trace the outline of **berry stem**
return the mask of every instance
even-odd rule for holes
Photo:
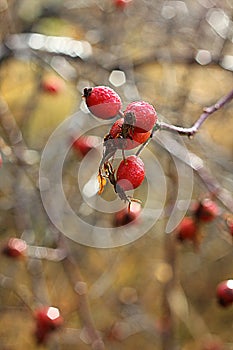
[[[173,132],[177,132],[181,135],[187,136],[190,137],[195,135],[201,126],[209,116],[223,107],[233,99],[233,90],[231,90],[228,94],[219,99],[216,103],[210,106],[203,109],[203,112],[196,122],[194,123],[192,127],[186,128],[179,126],[174,125],[163,122],[158,122],[159,130],[163,130]]]
[[[122,110],[119,110],[118,115],[121,117],[119,118],[124,118],[125,116]]]
[[[140,154],[149,143],[153,137],[153,136],[155,132],[155,131],[160,130],[160,123],[157,121],[153,129],[152,130],[151,134],[147,141],[144,142],[139,148],[135,155],[137,156],[141,155]]]

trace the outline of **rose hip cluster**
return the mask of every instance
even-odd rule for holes
[[[104,150],[102,159],[100,164],[99,171],[100,193],[102,193],[107,178],[113,186],[115,191],[121,199],[130,203],[131,201],[129,197],[125,192],[138,187],[142,184],[145,176],[145,170],[143,160],[137,155],[132,155],[125,157],[124,150],[131,150],[145,143],[151,137],[153,129],[157,121],[157,113],[152,105],[144,101],[138,101],[130,103],[126,108],[124,112],[121,111],[122,105],[121,99],[117,93],[112,89],[106,86],[98,86],[91,88],[85,88],[83,94],[88,108],[93,115],[101,119],[107,120],[119,116],[119,118],[115,121],[104,139]],[[112,161],[115,154],[118,149],[122,150],[123,158],[116,171],[113,167]]]

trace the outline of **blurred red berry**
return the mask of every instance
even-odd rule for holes
[[[100,144],[100,140],[97,136],[91,135],[87,136],[81,136],[75,140],[74,141],[72,144],[73,149],[74,149],[79,152],[82,156],[85,156],[90,150],[94,149]]]
[[[35,312],[36,328],[35,333],[36,339],[38,343],[43,343],[46,341],[49,334],[51,332],[62,326],[62,325],[64,321],[60,313],[59,309],[54,307],[45,306],[35,310]]]
[[[121,10],[123,10],[133,1],[131,0],[113,0],[115,7]]]
[[[122,106],[122,104],[121,100],[119,96],[114,90],[109,87],[105,86],[96,86],[98,87],[89,88],[85,88],[84,91],[83,95],[85,98],[86,104],[91,113],[97,117],[101,118],[102,119],[109,119],[115,117],[119,112]]]
[[[231,305],[233,302],[233,279],[228,279],[230,280],[226,280],[219,283],[217,287],[216,292],[217,299],[220,305],[225,307]]]
[[[132,149],[147,141],[151,134],[152,130],[148,130],[150,131],[144,133],[140,133],[136,131],[132,128],[127,131],[127,134],[125,138],[124,136],[122,126],[124,123],[124,118],[120,118],[113,124],[110,130],[109,134],[116,142],[116,147],[120,149],[125,149],[127,150]]]
[[[45,92],[52,94],[56,94],[60,93],[63,89],[64,85],[64,82],[60,79],[56,77],[46,77],[42,82],[42,90]]]
[[[0,155],[0,167],[1,167],[3,162],[1,154]]]
[[[197,203],[195,210],[194,208],[194,213],[197,219],[204,222],[210,222],[214,220],[219,214],[219,209],[216,203],[210,199],[207,198]]]
[[[197,231],[197,226],[195,220],[191,217],[184,217],[180,224],[179,225],[176,232],[177,236],[178,239],[182,241],[188,239],[188,240],[192,240],[195,238]]]
[[[144,163],[143,162],[140,158],[134,155],[132,155],[126,158],[127,159],[122,160],[117,170],[116,176],[117,180],[117,184],[125,191],[129,190],[134,189],[140,186],[144,179],[145,175]]]
[[[22,257],[26,255],[27,245],[25,241],[21,239],[15,238],[10,238],[7,243],[3,248],[3,254],[7,255],[8,257],[17,258]]]
[[[123,209],[115,213],[114,218],[114,226],[118,227],[124,225],[125,225],[133,221],[138,218],[141,212],[141,204],[137,202],[132,202],[130,205],[130,207],[123,208]]]
[[[157,120],[157,114],[153,106],[150,104],[146,102],[142,101],[137,101],[129,104],[124,112],[125,118],[129,120],[128,124],[132,124],[135,128],[135,131],[140,132],[146,132],[152,129],[154,126]]]
[[[228,219],[226,222],[227,225],[229,230],[230,235],[233,237],[233,219],[231,218],[232,219]]]
[[[212,337],[208,339],[208,338],[203,341],[202,345],[201,350],[226,350],[224,344],[221,339],[216,336],[210,336]]]

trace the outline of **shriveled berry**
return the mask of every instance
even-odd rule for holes
[[[54,307],[45,306],[35,310],[36,329],[35,332],[36,339],[38,343],[43,343],[46,341],[49,334],[51,332],[62,326],[62,325],[64,321],[60,313],[59,309]]]
[[[3,248],[3,254],[7,255],[8,257],[17,258],[22,257],[26,255],[27,248],[27,244],[24,240],[17,238],[10,238],[7,243]]]
[[[133,221],[138,218],[141,212],[141,204],[137,202],[132,202],[128,208],[128,206],[119,211],[115,213],[114,218],[114,226],[118,227],[124,225],[125,225]]]
[[[194,213],[198,220],[205,222],[210,222],[214,220],[218,215],[219,213],[219,209],[216,203],[212,200],[208,198],[205,199],[197,203],[195,210],[194,208]]]
[[[229,279],[221,282],[217,285],[216,292],[217,299],[220,305],[225,307],[231,305],[233,302],[233,279]]]
[[[178,239],[182,241],[185,240],[192,240],[194,239],[197,232],[197,226],[195,220],[191,217],[184,217],[180,224],[179,225],[176,232],[177,236]]]
[[[131,124],[135,127],[135,131],[140,132],[146,132],[152,129],[154,126],[157,120],[157,114],[153,106],[150,104],[144,101],[137,101],[129,104],[124,112],[125,117],[128,121],[129,119],[129,124]]]
[[[113,124],[110,130],[109,135],[115,140],[115,144],[117,148],[127,150],[132,149],[147,141],[151,134],[152,130],[150,130],[144,133],[138,132],[134,130],[134,127],[130,128],[130,125],[126,133],[124,133],[124,131],[122,127],[124,123],[124,118],[120,118]]]
[[[86,136],[81,136],[75,140],[74,141],[72,144],[73,149],[83,156],[85,156],[90,150],[94,149],[100,144],[100,140],[99,137],[93,135],[90,135]]]
[[[126,158],[127,159],[122,160],[117,170],[116,176],[117,180],[117,185],[118,185],[125,191],[129,190],[134,189],[140,186],[144,179],[145,175],[144,163],[143,162],[140,158],[134,155],[132,155]]]
[[[109,119],[115,117],[119,112],[122,106],[122,104],[121,100],[119,96],[114,90],[109,87],[105,86],[95,86],[97,87],[89,88],[85,88],[84,91],[83,95],[85,98],[86,104],[91,113],[97,117],[101,118],[102,119]]]

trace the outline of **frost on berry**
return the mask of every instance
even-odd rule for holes
[[[117,185],[119,185],[124,191],[128,191],[129,190],[134,189],[140,186],[144,179],[145,175],[144,163],[143,162],[140,158],[134,155],[132,155],[122,160],[117,170],[116,177],[117,181]]]
[[[157,121],[157,114],[153,106],[150,104],[144,101],[137,101],[129,104],[124,112],[125,117],[128,121],[128,123],[134,126],[136,131],[139,132],[146,132],[152,129]]]
[[[232,304],[233,302],[233,279],[229,279],[221,282],[217,285],[216,292],[217,299],[219,304],[222,306],[226,307]]]
[[[83,97],[85,98],[86,104],[91,113],[97,117],[103,119],[109,119],[115,117],[119,112],[122,106],[121,100],[118,94],[114,90],[109,87],[103,86],[96,86],[98,87],[88,88],[84,89]]]

